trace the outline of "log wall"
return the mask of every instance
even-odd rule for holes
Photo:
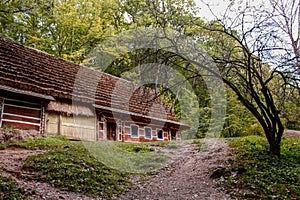
[[[94,141],[96,140],[96,122],[95,117],[75,116],[77,117],[71,116],[67,116],[60,113],[52,112],[47,114],[46,133],[49,135],[61,135],[65,136],[70,139]]]
[[[16,129],[33,130],[41,131],[42,119],[43,115],[42,108],[42,103],[41,101],[31,102],[23,100],[21,100],[2,98],[0,101],[1,101],[0,124],[1,127],[7,127]]]
[[[167,141],[171,139],[169,136],[170,135],[168,130],[164,128],[162,128],[162,126],[158,124],[148,124],[138,123],[131,121],[126,121],[124,122],[123,133],[123,141],[139,142],[143,142],[162,141]],[[131,134],[131,125],[137,125],[139,128],[139,133],[138,137],[132,137]],[[147,127],[152,129],[151,134],[151,138],[146,138],[145,135],[145,128]],[[163,139],[159,139],[157,136],[157,130],[162,130],[163,132]]]

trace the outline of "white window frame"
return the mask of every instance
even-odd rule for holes
[[[131,124],[130,127],[130,134],[132,138],[139,138],[139,127],[140,126]],[[137,127],[137,136],[132,134],[132,127]]]
[[[157,140],[164,140],[164,131],[162,129],[158,129],[158,127],[156,130]],[[162,131],[162,138],[159,138],[158,136],[158,132],[161,131]]]
[[[152,128],[150,127],[144,127],[144,138],[148,139],[152,139]],[[150,137],[147,137],[146,134],[146,129],[150,129]]]

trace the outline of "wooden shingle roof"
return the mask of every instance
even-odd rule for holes
[[[113,110],[124,111],[124,113],[133,113],[147,117],[158,118],[162,118],[166,121],[178,121],[174,114],[170,110],[163,102],[161,98],[157,97],[154,91],[148,88],[134,84],[126,80],[82,66],[76,64],[51,55],[41,51],[21,45],[0,37],[0,85],[13,88],[24,91],[53,97],[57,100],[74,100],[88,103],[92,103],[97,107],[110,108]]]

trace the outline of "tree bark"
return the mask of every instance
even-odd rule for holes
[[[269,138],[268,137],[268,142],[270,146],[269,149],[270,147],[269,151],[270,149],[270,154],[274,156],[280,157],[280,144],[281,142],[277,140],[275,139],[277,138],[271,138],[273,137]]]
[[[270,145],[269,150],[270,150],[270,154],[272,155],[280,158],[281,144],[281,140],[284,130],[284,128],[280,120],[275,122],[277,128],[269,128],[266,130],[264,130],[269,144]]]

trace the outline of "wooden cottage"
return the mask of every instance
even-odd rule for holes
[[[92,140],[134,141],[141,142],[148,141],[180,139],[180,131],[189,127],[179,122],[177,118],[152,89],[137,85],[123,79],[66,61],[35,49],[31,48],[0,38],[0,127],[10,127],[19,129],[36,130],[39,134],[52,135],[63,135],[73,139]]]

